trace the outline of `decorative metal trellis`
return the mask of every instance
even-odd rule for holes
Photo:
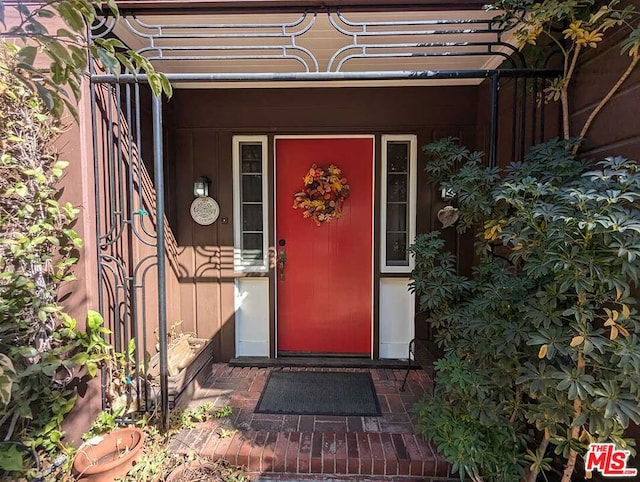
[[[162,208],[155,194],[155,186],[161,185],[162,179],[153,181],[148,174],[155,169],[143,163],[142,128],[144,97],[151,98],[147,87],[137,84],[107,84],[91,85],[94,160],[93,164],[96,195],[96,220],[99,272],[99,308],[112,332],[112,343],[117,352],[126,353],[131,339],[136,343],[136,349],[126,361],[127,378],[126,405],[135,410],[149,410],[156,403],[159,388],[155,388],[144,378],[136,375],[148,361],[145,357],[149,347],[155,345],[150,319],[156,317],[160,320],[160,298],[156,307],[147,294],[149,284],[163,279],[164,252],[163,229],[157,227],[158,219],[163,219]],[[112,394],[108,393],[109,384],[103,379],[103,406]],[[162,157],[156,159],[162,166]]]
[[[205,64],[205,71],[189,72],[184,69],[172,76],[175,80],[184,81],[207,80],[256,81],[273,80],[352,80],[421,78],[425,79],[462,78],[481,78],[489,76],[493,68],[462,69],[432,68],[417,68],[409,71],[380,68],[373,70],[348,70],[349,66],[358,60],[377,61],[438,60],[442,65],[451,59],[477,57],[503,61],[506,65],[500,68],[502,75],[515,75],[514,69],[521,75],[545,76],[544,69],[528,69],[524,57],[512,44],[503,39],[509,34],[493,19],[418,20],[410,19],[391,21],[353,21],[340,12],[328,11],[324,23],[345,38],[329,58],[320,58],[320,53],[300,44],[318,23],[318,13],[305,12],[292,21],[272,22],[270,18],[259,23],[185,23],[175,20],[178,15],[161,18],[175,23],[153,22],[135,15],[125,16],[118,22],[112,18],[105,19],[94,29],[99,36],[118,34],[126,36],[137,52],[152,61],[160,71],[172,72],[163,68],[167,63],[181,61],[200,67]],[[285,71],[276,71],[263,68],[242,71],[232,66],[233,61],[277,61],[292,60],[299,68],[290,68]]]
[[[240,14],[211,11],[196,13],[213,18],[211,22],[193,23],[187,6],[161,14],[126,12],[118,20],[105,15],[91,30],[94,37],[117,36],[149,60],[174,83],[206,82],[213,86],[219,82],[377,81],[490,79],[491,96],[489,162],[496,163],[498,136],[498,108],[501,80],[505,78],[522,79],[523,85],[514,81],[512,152],[524,152],[527,119],[543,119],[535,102],[517,102],[523,92],[530,91],[535,98],[541,90],[540,80],[558,73],[548,69],[529,68],[519,51],[505,39],[508,34],[496,21],[489,19],[420,19],[408,13],[404,19],[395,19],[402,11],[394,10],[394,20],[386,20],[379,11],[368,21],[365,13],[349,14],[334,10],[277,14],[267,8]],[[91,70],[91,109],[93,126],[94,170],[96,190],[100,309],[112,330],[115,349],[122,352],[132,338],[138,345],[130,366],[140,367],[153,344],[151,327],[157,325],[160,365],[159,385],[154,389],[147,379],[133,376],[130,381],[130,401],[138,400],[140,410],[149,410],[159,404],[165,424],[168,416],[167,333],[165,276],[168,238],[172,237],[164,222],[164,181],[162,117],[162,99],[153,96],[144,84],[147,80],[143,74],[128,71],[118,76],[101,74]],[[345,41],[331,52],[314,51],[313,42],[305,40],[315,29],[329,27]],[[484,60],[478,68],[446,68],[460,58]],[[530,127],[532,141],[545,127],[534,121]],[[157,283],[157,298],[151,302],[148,287],[151,282]],[[410,62],[412,69],[395,69],[399,62]],[[147,137],[153,138],[152,146],[146,146],[141,140]],[[357,69],[360,61],[376,68]]]
[[[326,16],[329,25],[338,33],[345,37],[345,41],[331,56],[328,62],[321,62],[314,51],[299,44],[318,23],[318,13],[302,12],[298,18],[282,22],[263,21],[259,23],[236,22],[232,23],[151,23],[134,15],[124,17],[122,23],[141,46],[136,51],[161,66],[163,62],[179,60],[204,62],[242,60],[277,60],[290,59],[296,61],[304,73],[322,73],[327,74],[343,72],[347,63],[356,59],[390,59],[487,56],[500,57],[514,68],[525,68],[524,59],[513,45],[503,40],[505,33],[496,20],[489,19],[423,20],[409,19],[394,21],[353,21],[340,11],[327,11]],[[104,34],[115,29],[117,23],[113,20],[100,26]],[[429,41],[409,41],[416,38],[424,39],[434,37]],[[241,81],[246,75],[233,77]],[[331,78],[330,74],[322,78]]]

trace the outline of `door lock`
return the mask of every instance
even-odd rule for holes
[[[279,280],[284,280],[285,278],[285,273],[286,255],[286,251],[287,250],[281,249],[279,250],[278,251],[278,264],[277,262],[278,270],[278,276]]]

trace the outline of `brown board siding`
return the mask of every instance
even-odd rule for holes
[[[475,87],[427,87],[373,88],[331,88],[208,90],[178,90],[171,101],[175,116],[176,129],[195,128],[214,128],[228,130],[238,130],[257,129],[261,131],[278,132],[308,129],[338,132],[343,128],[371,131],[377,129],[392,129],[396,131],[421,126],[453,126],[475,124],[476,92]]]
[[[78,321],[77,329],[85,331],[87,310],[98,310],[98,298],[97,247],[95,228],[95,200],[93,185],[94,172],[92,163],[81,161],[91,158],[91,124],[78,124],[70,122],[68,128],[55,144],[60,148],[62,158],[71,162],[70,166],[61,180],[61,194],[63,203],[70,202],[80,210],[73,228],[84,241],[83,246],[78,249],[78,261],[73,270],[76,279],[61,286],[59,297],[67,312]],[[86,392],[79,396],[73,410],[64,420],[63,427],[65,434],[64,442],[77,447],[82,443],[82,434],[90,427],[96,416],[102,408],[100,380],[95,379],[86,385]],[[83,99],[79,110],[89,111],[88,84],[83,84]]]
[[[587,134],[581,150],[586,157],[597,159],[612,155],[620,155],[631,159],[640,160],[640,123],[637,118],[640,107],[640,67],[636,69],[596,118]],[[619,42],[610,42],[608,46],[602,46],[584,60],[577,70],[571,90],[570,106],[572,135],[578,135],[587,118],[597,104],[615,83],[628,66],[631,59],[627,54],[621,56]]]
[[[106,325],[114,334],[110,339],[118,351],[123,351],[126,341],[134,337],[140,361],[156,353],[155,344],[158,322],[158,293],[155,240],[157,220],[155,210],[156,195],[152,178],[146,167],[153,164],[153,155],[143,145],[140,152],[130,136],[131,128],[119,107],[118,90],[99,84],[96,88],[96,124],[93,133],[91,119],[85,118],[78,126],[72,125],[60,141],[66,158],[72,162],[63,179],[63,198],[81,209],[75,229],[85,242],[80,252],[80,260],[74,270],[77,280],[64,287],[61,296],[68,311],[79,320],[79,329],[84,329],[87,309],[98,310],[100,293],[103,299],[102,313]],[[80,397],[70,416],[65,419],[66,441],[79,446],[81,437],[102,407],[99,377],[90,382],[86,393]],[[179,289],[176,258],[178,249],[169,230],[166,242],[167,282],[167,317],[171,324],[180,318],[178,297]],[[88,114],[91,96],[85,88],[80,114]],[[92,134],[96,139],[97,152],[93,152]],[[142,137],[148,138],[149,129],[143,129]],[[144,210],[137,216],[131,213],[139,209]],[[96,154],[96,169],[92,160]],[[99,255],[102,262],[96,263]]]
[[[216,357],[224,361],[234,356],[234,295],[233,247],[232,136],[244,134],[287,134],[366,134],[405,133],[418,135],[418,148],[433,139],[455,135],[471,146],[476,146],[477,87],[407,87],[402,88],[354,88],[199,90],[177,90],[168,107],[173,149],[168,155],[172,175],[168,180],[168,199],[175,199],[175,204],[169,207],[171,225],[179,246],[181,272],[180,283],[181,313],[185,327],[193,327],[199,336],[213,338],[217,344]],[[191,188],[194,178],[204,174],[212,179],[211,193],[221,206],[220,218],[213,225],[205,227],[196,225],[189,216],[189,206],[193,199]],[[417,225],[418,232],[427,232],[439,226],[434,211],[441,207],[423,172],[423,157],[419,150]],[[272,145],[270,141],[269,160],[273,161]],[[452,241],[454,251],[456,242],[453,234]]]
[[[504,167],[514,161],[521,161],[532,145],[560,136],[559,103],[548,104],[536,102],[544,86],[544,80],[502,78],[499,85],[497,113],[498,121],[497,166]],[[490,121],[492,102],[491,79],[486,79],[480,87],[479,103],[477,120],[478,148],[489,155],[491,130]]]
[[[99,235],[99,273],[103,299],[102,313],[106,325],[113,333],[111,341],[117,351],[124,351],[129,339],[135,339],[139,359],[154,355],[159,320],[157,269],[157,222],[163,222],[168,226],[166,219],[159,220],[156,215],[156,192],[153,183],[153,173],[147,169],[153,165],[153,153],[149,150],[150,128],[142,128],[140,148],[135,140],[134,127],[130,125],[126,109],[121,108],[126,97],[125,88],[96,85],[96,123],[93,134],[97,142],[96,163],[97,169],[94,173],[97,201],[95,222]],[[166,281],[167,304],[166,314],[169,325],[173,325],[180,320],[178,247],[169,229],[166,235]],[[148,124],[148,99],[139,104],[142,124]]]

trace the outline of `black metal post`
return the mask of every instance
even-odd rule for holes
[[[532,89],[533,89],[531,98],[532,98],[531,106],[532,130],[531,141],[531,145],[534,145],[538,143],[537,136],[538,117],[537,102],[538,89],[539,83],[537,79],[534,79],[532,83]]]
[[[164,431],[168,429],[169,421],[168,378],[167,343],[166,296],[165,236],[164,225],[165,208],[164,203],[164,179],[162,113],[162,102],[160,96],[154,94],[152,107],[153,129],[154,169],[154,175],[156,195],[157,268],[158,278],[158,302],[160,381],[161,424]]]
[[[521,106],[521,114],[522,118],[521,125],[521,140],[520,151],[517,160],[521,162],[524,158],[526,150],[526,141],[527,133],[526,135],[527,123],[527,90],[528,84],[526,78],[522,79],[523,84]],[[533,145],[533,138],[531,142]],[[516,79],[516,83],[517,81],[520,79]]]
[[[494,72],[491,78],[491,115],[490,134],[489,157],[489,166],[494,168],[497,164],[497,155],[498,133],[498,109],[499,99],[500,77],[499,72]]]
[[[101,237],[100,228],[101,224],[100,193],[100,172],[98,148],[97,104],[97,90],[96,85],[92,81],[89,85],[90,99],[90,109],[92,132],[92,147],[93,165],[94,171],[93,175],[94,187],[94,198],[96,215],[95,220],[96,251],[97,273],[98,303],[98,311],[103,316],[105,315],[104,306],[102,265],[101,260]],[[107,408],[105,392],[106,390],[106,374],[104,370],[101,370],[101,406],[103,411]],[[93,74],[93,62],[89,63],[90,72]]]
[[[512,80],[513,82],[513,98],[512,102],[513,102],[511,110],[512,115],[511,130],[511,147],[510,160],[512,161],[517,159],[517,151],[518,139],[522,134],[517,127],[519,119],[518,116],[518,97],[519,99],[518,91],[519,89],[518,78]]]

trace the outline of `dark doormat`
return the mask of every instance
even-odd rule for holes
[[[270,374],[257,405],[256,413],[303,415],[368,416],[380,416],[381,412],[373,381],[369,373],[351,372],[285,371],[275,371]]]

